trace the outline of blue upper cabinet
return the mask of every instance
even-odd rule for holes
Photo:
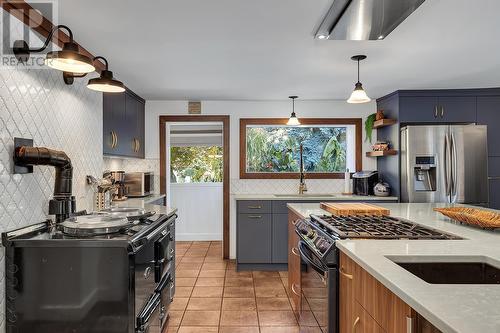
[[[471,123],[476,122],[476,96],[402,96],[400,99],[399,112],[400,110],[400,122],[405,123]]]
[[[145,125],[144,121],[145,113],[145,101],[130,90],[127,90],[123,93],[103,93],[103,155],[130,157],[139,158],[144,158],[144,153]]]
[[[488,155],[493,156],[500,157],[500,96],[479,96],[477,99],[477,120],[478,124],[488,125]]]

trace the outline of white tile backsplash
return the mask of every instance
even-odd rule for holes
[[[280,180],[274,179],[231,179],[230,188],[230,192],[232,195],[239,194],[286,194],[295,193],[298,191],[299,179],[294,179]],[[341,193],[344,189],[344,180],[336,179],[306,179],[307,189],[308,187],[308,193],[320,194],[329,193]]]
[[[13,137],[32,138],[35,146],[43,146],[65,151],[71,159],[74,168],[73,193],[77,200],[77,209],[90,209],[92,205],[92,190],[85,183],[86,174],[99,175],[103,170],[102,153],[102,95],[86,88],[87,79],[76,79],[72,86],[64,84],[61,72],[47,68],[41,69],[8,69],[0,66],[0,232],[6,231],[46,220],[48,211],[48,202],[52,196],[54,181],[54,168],[42,166],[35,167],[33,174],[19,175],[13,174]],[[4,295],[4,250],[0,248],[0,332],[5,332],[4,321],[5,302]]]

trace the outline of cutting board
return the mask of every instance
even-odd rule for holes
[[[334,215],[339,216],[365,215],[370,215],[383,216],[390,215],[390,210],[382,207],[370,204],[364,203],[340,203],[324,202],[320,202],[320,208],[329,212]]]

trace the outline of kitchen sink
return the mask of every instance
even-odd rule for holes
[[[483,261],[461,261],[453,262],[449,261],[421,262],[418,260],[411,260],[411,262],[404,262],[404,260],[391,260],[409,272],[430,284],[500,284],[500,269]]]
[[[309,193],[305,194],[274,194],[275,197],[295,197],[299,198],[310,197],[335,197],[335,195],[331,194],[318,194]]]

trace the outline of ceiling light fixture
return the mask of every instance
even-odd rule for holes
[[[370,102],[371,100],[367,95],[362,86],[362,84],[359,79],[359,75],[360,71],[359,66],[360,61],[365,59],[368,57],[365,55],[356,55],[350,58],[354,61],[357,61],[357,69],[358,79],[356,85],[355,83],[355,88],[350,97],[347,101],[349,103],[357,104]]]
[[[125,91],[125,87],[123,83],[113,78],[113,72],[108,70],[108,62],[105,57],[99,56],[93,57],[93,61],[99,60],[103,61],[105,65],[105,69],[101,71],[100,77],[90,79],[87,84],[87,88],[96,91],[112,93],[119,93]],[[80,78],[85,76],[88,74],[80,74],[68,72],[63,72],[63,78],[65,83],[69,85],[73,84],[75,78]]]
[[[58,30],[63,29],[67,30],[69,37],[69,41],[63,44],[62,50],[58,51],[51,51],[47,53],[45,60],[45,64],[50,67],[58,70],[81,74],[95,71],[92,60],[87,56],[81,53],[80,53],[78,44],[74,42],[72,31],[66,25],[57,25],[52,29],[42,47],[35,49],[30,49],[25,40],[16,40],[14,43],[13,51],[17,59],[21,62],[26,63],[31,53],[36,53],[44,51],[51,41],[54,33]]]
[[[290,99],[292,99],[292,112],[290,117],[287,123],[288,126],[296,126],[300,125],[300,122],[296,116],[294,109],[294,102],[297,97],[298,99],[298,96],[289,96]]]

